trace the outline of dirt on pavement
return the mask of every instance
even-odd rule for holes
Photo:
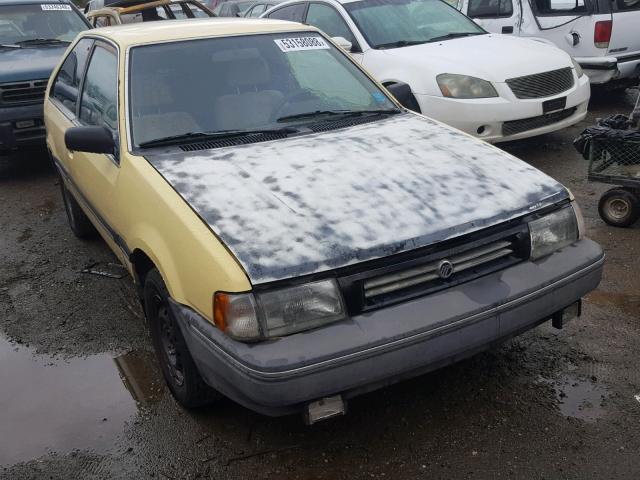
[[[640,479],[640,223],[629,229],[607,227],[597,215],[597,201],[607,186],[586,182],[587,164],[572,147],[572,139],[598,116],[631,112],[634,92],[595,94],[588,119],[566,131],[500,146],[563,182],[573,191],[584,211],[588,235],[602,245],[607,255],[604,280],[583,304],[583,316],[559,331],[546,324],[499,347],[442,370],[351,400],[348,415],[306,428],[299,417],[268,418],[227,401],[207,409],[187,412],[176,404],[161,380],[131,279],[110,264],[117,261],[102,241],[78,241],[68,229],[57,178],[41,151],[18,155],[0,177],[0,366],[0,478],[13,479],[177,479],[218,478],[223,479],[488,478]]]

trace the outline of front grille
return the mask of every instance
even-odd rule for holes
[[[47,83],[47,79],[22,82],[0,84],[0,105],[16,105],[38,103],[43,102]]]
[[[373,299],[381,295],[385,295],[419,285],[427,285],[431,282],[442,280],[438,272],[440,267],[444,260],[438,260],[421,266],[366,280],[363,285],[365,300]],[[452,274],[459,274],[473,268],[480,268],[484,265],[499,259],[513,254],[514,250],[511,242],[502,240],[461,252],[445,259],[450,263]]]
[[[566,91],[573,87],[574,83],[574,78],[572,69],[568,67],[562,69],[526,76],[509,79],[506,82],[516,97],[520,99],[533,99],[553,96]]]
[[[512,121],[503,122],[503,135],[508,136],[554,124],[570,117],[575,113],[577,109],[576,107],[572,107],[572,108],[544,115],[530,118]]]
[[[521,261],[529,255],[528,232],[526,223],[518,221],[510,225],[494,227],[418,250],[382,260],[382,264],[369,267],[365,270],[338,277],[350,314],[354,315],[422,296],[466,282],[505,268]],[[452,274],[444,278],[439,271],[443,264],[452,268]]]

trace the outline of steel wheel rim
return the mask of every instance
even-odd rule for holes
[[[168,369],[169,373],[178,387],[184,385],[184,373],[181,359],[176,347],[176,336],[175,327],[169,315],[168,306],[157,294],[154,299],[156,318],[158,322],[160,346],[164,362]]]
[[[608,212],[611,217],[617,220],[622,220],[628,216],[630,211],[630,207],[629,203],[622,199],[614,198],[609,201],[607,207]]]

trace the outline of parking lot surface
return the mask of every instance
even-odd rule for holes
[[[306,428],[299,417],[268,418],[227,401],[202,411],[184,411],[170,396],[159,373],[132,282],[102,241],[82,242],[68,228],[57,179],[41,152],[24,153],[3,164],[0,182],[0,340],[0,479],[79,478],[241,479],[390,478],[625,478],[640,479],[640,369],[640,226],[617,230],[602,223],[597,212],[598,198],[608,186],[586,183],[587,164],[572,147],[572,139],[596,118],[631,111],[636,94],[597,93],[591,101],[589,117],[578,127],[501,147],[564,183],[573,191],[583,209],[589,237],[602,244],[607,256],[604,280],[583,304],[583,315],[559,332],[547,324],[467,361],[352,400],[347,415]]]

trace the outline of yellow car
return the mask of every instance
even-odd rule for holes
[[[48,147],[60,173],[63,197],[72,231],[80,238],[99,232],[136,281],[165,379],[176,399],[188,408],[206,404],[223,394],[252,409],[272,416],[303,411],[309,423],[343,413],[350,397],[450,363],[549,320],[557,327],[580,313],[580,298],[598,285],[604,256],[598,245],[583,237],[582,214],[566,188],[536,169],[483,142],[403,108],[332,40],[312,27],[281,21],[212,19],[102,28],[82,33],[70,47],[47,86],[45,112]]]

